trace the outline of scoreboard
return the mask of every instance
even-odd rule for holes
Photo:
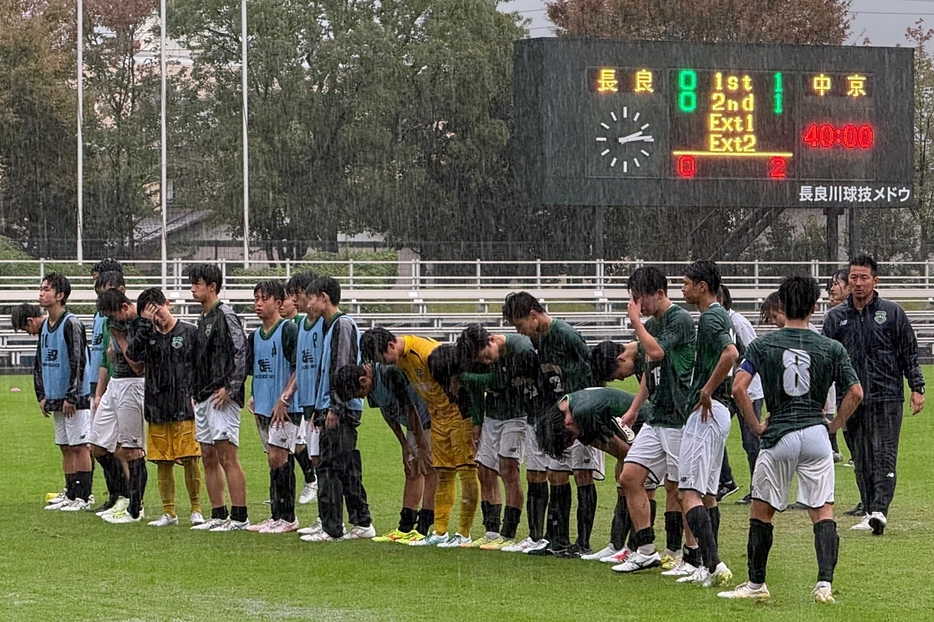
[[[526,202],[544,205],[728,207],[904,207],[913,205],[913,50],[905,48],[681,43],[549,38],[517,41],[515,49],[515,143],[522,196]]]

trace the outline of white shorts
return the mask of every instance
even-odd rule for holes
[[[557,460],[551,457],[541,450],[536,439],[533,426],[526,423],[527,430],[526,435],[525,459],[527,471],[545,472],[549,470],[556,471],[571,471],[571,453],[570,448],[564,452],[561,460]]]
[[[310,457],[318,457],[320,454],[320,430],[312,424],[311,421],[307,421],[308,431],[306,438],[307,442],[307,450]]]
[[[219,409],[214,406],[210,398],[195,405],[195,438],[200,443],[210,445],[217,441],[228,441],[235,446],[239,446],[240,407],[231,400],[225,408]]]
[[[645,423],[638,433],[625,458],[624,463],[635,463],[649,471],[649,480],[656,485],[664,485],[666,478],[670,481],[676,481],[678,470],[678,464],[681,452],[682,428],[676,428],[656,427]]]
[[[576,440],[569,449],[570,453],[570,462],[563,461],[555,466],[552,470],[557,471],[593,471],[593,479],[597,481],[602,481],[605,477],[605,453],[602,451],[590,446],[582,444]]]
[[[87,409],[76,410],[72,417],[65,417],[62,412],[53,412],[52,415],[54,430],[54,436],[55,444],[61,446],[78,446],[88,444],[89,431],[91,418],[91,411]]]
[[[487,418],[483,423],[481,431],[479,447],[477,451],[476,462],[488,468],[499,472],[499,457],[515,459],[521,464],[525,457],[527,433],[532,433],[524,417],[504,421]]]
[[[731,425],[730,415],[728,407],[713,399],[711,415],[703,423],[700,408],[689,415],[682,432],[681,450],[678,466],[678,485],[680,490],[691,490],[703,495],[716,495],[718,487],[724,449]]]
[[[297,426],[297,430],[295,440],[295,445],[297,446],[306,445],[307,440],[308,429],[311,423],[302,416],[301,423]]]
[[[752,498],[765,502],[780,512],[785,510],[793,476],[797,472],[798,478],[797,501],[811,508],[819,508],[834,501],[835,474],[832,451],[826,427],[820,424],[785,434],[773,447],[761,448],[752,479]]]
[[[284,449],[290,453],[294,453],[296,442],[296,438],[299,427],[289,421],[280,426],[272,427],[270,417],[256,416],[257,429],[265,451],[268,451],[268,446],[272,446]]]
[[[112,453],[119,447],[138,449],[145,449],[144,409],[145,391],[145,378],[117,378],[110,380],[94,414],[90,429],[89,442],[103,448]]]

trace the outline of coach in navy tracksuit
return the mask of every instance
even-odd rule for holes
[[[878,282],[876,262],[870,256],[858,256],[850,261],[849,281],[851,293],[845,302],[830,310],[824,319],[823,334],[842,343],[849,354],[864,391],[864,400],[846,424],[848,444],[851,450],[865,517],[854,529],[871,530],[878,536],[884,532],[888,510],[894,496],[898,445],[904,402],[903,378],[907,379],[911,391],[910,404],[913,415],[919,413],[924,405],[925,382],[918,361],[916,336],[903,309],[894,302],[880,298],[875,289]]]

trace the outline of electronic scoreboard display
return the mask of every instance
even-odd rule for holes
[[[542,205],[732,207],[905,207],[913,204],[913,50],[905,48],[678,43],[549,38],[518,41],[515,50],[515,141],[524,200]]]

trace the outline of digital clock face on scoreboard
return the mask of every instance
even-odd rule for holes
[[[912,205],[913,149],[912,144],[913,76],[911,49],[891,48],[630,42],[552,38],[520,41],[516,46],[516,137],[520,175],[526,200],[536,203],[562,205],[796,207]]]

